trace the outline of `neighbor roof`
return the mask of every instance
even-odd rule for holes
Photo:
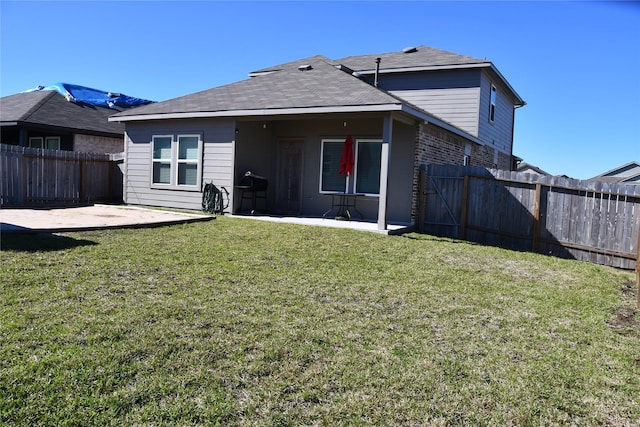
[[[552,175],[547,172],[536,166],[528,163],[526,162],[520,162],[517,166],[516,171],[519,172],[534,172],[541,175]]]
[[[640,163],[632,161],[599,175],[589,179],[592,180],[614,183],[631,184],[640,184]]]
[[[108,117],[114,113],[113,109],[98,107],[82,104],[69,102],[57,92],[52,90],[43,91],[25,92],[0,98],[0,125],[5,126],[30,125],[41,127],[54,127],[68,130],[99,134],[107,134],[111,136],[120,136],[125,132],[122,124],[109,122]]]

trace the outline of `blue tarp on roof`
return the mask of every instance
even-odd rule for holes
[[[107,92],[100,90],[72,84],[64,83],[58,83],[48,86],[40,86],[27,92],[46,90],[55,90],[71,102],[78,103],[83,103],[91,105],[110,108],[121,107],[125,108],[152,103],[153,101],[132,97],[119,93]]]

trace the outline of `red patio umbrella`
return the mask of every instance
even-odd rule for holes
[[[353,145],[353,141],[351,136],[347,136],[347,137],[344,143],[343,151],[340,164],[339,174],[342,175],[350,176],[353,174],[354,162]]]

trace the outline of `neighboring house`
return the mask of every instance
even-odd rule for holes
[[[521,161],[520,163],[519,161],[515,170],[518,172],[534,174],[539,175],[543,175],[547,176],[551,174],[543,170],[536,166],[530,164],[526,162]]]
[[[611,183],[630,184],[636,184],[640,185],[640,163],[633,161],[589,179],[591,181],[602,181]]]
[[[0,143],[29,147],[84,152],[109,153],[123,152],[124,124],[108,121],[108,117],[136,105],[142,105],[152,102],[122,95],[74,85],[62,83],[0,98]]]
[[[341,210],[338,205],[346,203],[354,217],[377,221],[379,230],[386,230],[388,223],[414,224],[417,214],[419,169],[429,163],[466,164],[511,169],[514,110],[525,103],[491,62],[422,46],[392,53],[349,57],[335,61],[320,55],[252,72],[246,80],[116,114],[109,120],[125,123],[125,177],[124,199],[126,203],[191,209],[200,209],[203,184],[211,182],[230,191],[230,210],[235,213],[244,210],[244,188],[238,188],[245,171],[249,171],[268,179],[266,207],[272,213],[308,216],[334,215]],[[353,173],[349,177],[339,174],[346,139],[353,141]]]

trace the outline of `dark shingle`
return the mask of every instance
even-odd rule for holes
[[[112,109],[68,102],[64,97],[54,91],[36,91],[11,95],[0,99],[0,119],[4,122],[20,122],[24,124],[43,126],[49,126],[84,132],[104,133],[122,135],[125,127],[119,123],[109,122],[107,118],[122,109]]]
[[[335,62],[346,66],[355,71],[371,71],[376,69],[376,58],[381,58],[380,67],[381,70],[386,70],[408,68],[433,67],[446,66],[480,64],[488,64],[488,61],[425,46],[418,46],[414,52],[406,53],[400,51],[388,53],[351,56],[336,60]]]
[[[389,104],[402,104],[399,100],[340,70],[327,62],[325,57],[315,56],[276,67],[278,71],[260,75],[249,79],[199,92],[170,100],[140,107],[134,110],[114,115],[118,117],[133,115],[208,112],[249,110],[262,110],[290,108],[305,108],[343,106],[365,106]],[[302,65],[308,65],[312,68],[303,72],[297,69]]]

